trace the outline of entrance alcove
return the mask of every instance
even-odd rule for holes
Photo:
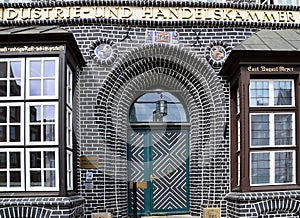
[[[202,214],[202,208],[213,202],[217,207],[221,207],[222,198],[216,199],[215,194],[218,177],[215,168],[224,161],[218,151],[223,145],[224,126],[226,119],[223,88],[216,74],[205,59],[198,58],[191,52],[175,46],[161,44],[147,45],[129,52],[120,59],[118,64],[105,80],[97,98],[97,117],[102,144],[100,146],[110,150],[110,154],[105,154],[99,159],[104,160],[114,166],[109,172],[103,172],[104,178],[117,188],[108,195],[102,195],[105,202],[113,202],[110,207],[116,207],[114,198],[118,198],[119,206],[125,209],[117,215],[124,216],[128,214],[129,209],[127,191],[129,187],[127,182],[128,178],[127,141],[128,132],[132,129],[128,123],[128,118],[130,107],[139,96],[155,87],[161,87],[171,93],[176,93],[181,102],[186,105],[186,110],[189,115],[188,149],[189,153],[189,188],[188,206],[182,211],[196,215]],[[113,170],[114,177],[110,176]],[[103,165],[109,165],[103,161]]]

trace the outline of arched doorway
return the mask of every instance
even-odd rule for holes
[[[174,90],[170,91],[159,89],[152,90],[144,90],[138,98],[132,104],[129,111],[128,124],[128,176],[129,182],[137,182],[137,206],[138,214],[143,215],[189,213],[189,147],[189,117],[184,103]],[[133,189],[129,188],[129,213],[133,214]]]

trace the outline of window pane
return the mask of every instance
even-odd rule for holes
[[[250,84],[250,106],[265,106],[269,105],[269,82],[267,81],[251,81]]]
[[[44,168],[55,168],[55,152],[53,151],[46,151],[48,152],[44,152]]]
[[[0,78],[7,78],[7,62],[0,62]]]
[[[274,81],[274,105],[292,105],[292,85],[293,85],[291,81]]]
[[[42,182],[41,184],[41,171],[31,171],[30,174],[30,186],[32,187],[37,186],[41,186]]]
[[[269,115],[252,115],[251,118],[251,146],[256,146],[269,145],[270,134],[270,130]]]
[[[21,80],[11,80],[10,83],[10,96],[21,96]]]
[[[6,142],[7,140],[7,126],[0,125],[0,142]]]
[[[39,125],[30,125],[30,141],[41,141],[41,126]]]
[[[46,79],[45,81],[44,79],[43,95],[46,96],[54,96],[55,94],[55,80],[53,79]]]
[[[6,123],[7,121],[7,108],[5,105],[4,107],[0,107],[0,123]]]
[[[30,61],[30,77],[41,77],[41,69],[42,69],[41,65],[41,61]]]
[[[292,145],[293,143],[293,119],[291,114],[276,114],[274,115],[275,123],[275,145]]]
[[[41,168],[41,152],[30,152],[30,168]]]
[[[11,106],[10,109],[10,123],[20,123],[20,116],[21,118],[20,110],[20,106]]]
[[[30,80],[30,96],[41,96],[41,80]]]
[[[10,142],[20,142],[21,140],[21,126],[19,125],[11,125],[10,128]]]
[[[10,187],[21,187],[21,172],[19,171],[11,171],[10,174]]]
[[[41,106],[30,106],[30,122],[41,122]]]
[[[291,152],[276,152],[275,155],[275,183],[288,183],[293,182],[293,153]]]
[[[44,125],[44,141],[55,141],[55,125],[53,124],[49,125],[51,124],[47,125]]]
[[[7,167],[7,156],[6,152],[1,152],[0,155],[0,169],[6,169]]]
[[[270,157],[269,153],[252,153],[251,156],[251,178],[252,184],[266,184],[270,183]]]
[[[21,78],[21,68],[22,66],[20,61],[13,61],[11,62],[10,63],[10,78]]]
[[[20,152],[10,152],[10,168],[21,168],[21,165]]]
[[[55,177],[55,171],[51,170],[52,171],[48,171],[48,170],[44,172],[44,186],[47,187],[54,187],[56,186]]]
[[[0,96],[7,96],[7,81],[0,81]]]
[[[55,77],[55,61],[53,60],[46,60],[48,61],[44,61],[44,77]]]
[[[53,105],[46,105],[48,106],[44,106],[43,111],[43,121],[46,122],[54,122],[55,120],[55,106]]]
[[[7,187],[7,172],[0,172],[0,187]]]

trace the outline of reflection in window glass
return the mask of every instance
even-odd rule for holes
[[[270,126],[269,115],[252,115],[251,118],[251,145],[254,146],[260,146],[265,145],[265,146],[269,145],[270,141]]]
[[[288,183],[293,182],[294,173],[293,160],[293,153],[291,152],[276,152],[275,155],[275,183]]]
[[[293,121],[292,114],[276,114],[275,117],[275,145],[292,145],[293,143]]]
[[[188,122],[186,111],[183,105],[179,100],[179,99],[169,92],[158,91],[156,92],[150,92],[143,95],[136,100],[132,105],[130,111],[129,117],[129,121],[134,123],[135,122]],[[157,110],[165,109],[161,107],[157,107],[160,100],[166,101],[166,112],[165,114]],[[161,119],[157,119],[157,117],[161,117]]]
[[[250,84],[251,106],[265,106],[269,105],[269,82],[267,81],[251,81]]]
[[[266,184],[270,183],[270,157],[269,153],[252,153],[251,158],[251,178],[252,184]]]
[[[290,81],[274,81],[274,105],[292,105],[292,82]]]

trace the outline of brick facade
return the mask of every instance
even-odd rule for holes
[[[72,32],[87,63],[78,77],[78,86],[75,91],[79,108],[74,114],[77,125],[76,130],[80,155],[99,155],[99,168],[91,170],[78,169],[78,194],[82,197],[58,198],[5,198],[0,201],[0,217],[13,217],[6,214],[15,214],[19,217],[35,211],[43,217],[84,217],[91,217],[91,213],[102,212],[111,212],[115,218],[128,216],[127,180],[127,115],[131,104],[138,96],[140,90],[146,90],[158,84],[169,89],[181,90],[180,95],[187,105],[191,120],[190,143],[190,214],[198,216],[202,216],[204,208],[214,207],[221,208],[222,217],[299,217],[300,203],[299,191],[239,194],[230,192],[230,164],[229,123],[229,88],[228,79],[218,75],[220,68],[211,66],[206,57],[208,49],[213,42],[224,42],[229,49],[237,45],[261,29],[299,28],[297,25],[288,27],[281,24],[267,25],[259,23],[248,24],[240,22],[197,22],[175,23],[151,22],[147,23],[100,20],[72,20],[67,23],[52,21],[63,28]],[[179,32],[179,44],[154,44],[145,42],[146,31]],[[108,42],[113,46],[114,58],[107,62],[99,62],[93,58],[93,49],[98,42]],[[88,170],[93,172],[92,189],[87,188],[86,174]],[[25,21],[19,25],[29,25]],[[51,22],[45,21],[44,26]],[[64,3],[52,3],[58,5]]]

